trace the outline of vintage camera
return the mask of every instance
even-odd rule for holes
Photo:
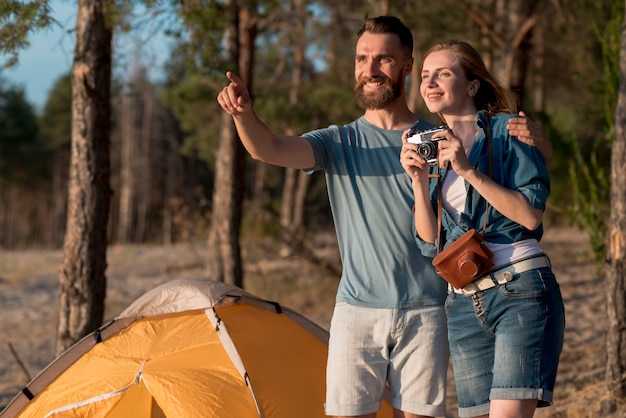
[[[437,133],[445,131],[449,129],[447,125],[443,125],[435,128],[414,133],[406,139],[408,142],[418,144],[417,152],[420,157],[424,158],[427,162],[431,163],[435,162],[438,154],[438,146],[437,141],[445,138],[432,138]]]

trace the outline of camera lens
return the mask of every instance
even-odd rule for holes
[[[472,259],[467,259],[469,260],[464,260],[460,263],[458,263],[458,267],[461,272],[466,276],[471,277],[477,277],[478,273],[479,273],[481,268],[480,263]]]
[[[417,151],[419,156],[427,160],[435,159],[437,156],[438,146],[436,142],[432,141],[427,141],[419,144]]]

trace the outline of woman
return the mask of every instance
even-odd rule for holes
[[[415,199],[414,221],[417,245],[422,254],[433,257],[438,253],[436,243],[440,224],[441,250],[472,228],[484,233],[483,240],[492,254],[493,269],[460,290],[450,285],[446,303],[449,343],[459,402],[459,416],[467,417],[527,418],[533,416],[536,408],[550,405],[564,333],[564,309],[559,287],[545,254],[539,245],[542,234],[542,218],[549,192],[549,177],[544,159],[538,150],[511,137],[506,130],[506,122],[516,111],[513,102],[489,72],[477,51],[466,42],[446,41],[434,45],[425,55],[421,71],[421,94],[430,111],[438,114],[449,129],[437,134],[438,155],[434,164],[430,164],[418,155],[418,145],[407,141],[409,131],[404,132],[400,162],[411,178]],[[431,179],[435,173],[440,175],[443,208],[438,222],[437,182]]]

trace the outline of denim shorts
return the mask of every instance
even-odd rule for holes
[[[488,414],[490,399],[505,399],[520,400],[537,399],[539,407],[550,405],[564,336],[565,320],[564,308],[560,288],[550,267],[526,271],[515,275],[512,281],[477,293],[470,297],[450,292],[446,301],[446,313],[448,317],[448,333],[451,357],[459,403],[459,416],[464,417]]]
[[[445,312],[442,305],[408,309],[387,309],[360,307],[339,302],[335,307],[330,327],[329,354],[327,368],[327,391],[325,409],[327,415],[361,415],[374,413],[379,410],[387,382],[392,396],[391,404],[394,408],[415,414],[438,416],[445,416],[445,388],[448,363],[448,349]]]

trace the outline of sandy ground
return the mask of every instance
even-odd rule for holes
[[[601,412],[606,396],[602,382],[605,363],[606,295],[601,279],[595,278],[593,263],[586,236],[572,228],[549,228],[541,244],[550,255],[564,295],[567,319],[566,338],[555,394],[555,406],[536,411],[535,417],[603,417],[612,418],[625,417],[624,412]],[[0,251],[0,408],[8,403],[28,381],[53,360],[58,298],[58,270],[61,259],[61,251],[28,250],[16,252]],[[336,275],[297,256],[278,257],[279,249],[271,240],[244,239],[242,252],[245,263],[245,288],[252,293],[293,308],[328,330],[337,282]],[[206,247],[202,244],[181,244],[170,247],[152,246],[114,246],[108,250],[108,293],[106,305],[107,320],[113,317],[144,292],[160,284],[179,278],[206,278],[202,263]],[[312,242],[318,256],[336,267],[339,261],[333,234],[317,235]],[[453,381],[448,396],[448,418],[457,417]],[[9,345],[14,348],[26,371],[20,366]]]

